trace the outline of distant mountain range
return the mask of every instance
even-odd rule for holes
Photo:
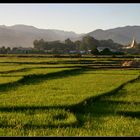
[[[89,33],[87,34],[89,35],[95,38],[95,39],[102,40],[112,39],[114,42],[119,43],[123,45],[126,45],[131,43],[133,38],[134,37],[138,43],[139,41],[140,43],[140,26],[126,26],[124,27],[120,27],[112,29],[105,30],[99,29],[96,30]]]
[[[133,35],[138,43],[139,41],[140,43],[140,26],[130,26],[120,27],[112,29],[106,30],[98,29],[94,31],[90,32],[86,34],[76,34],[75,32],[71,32],[59,30],[51,29],[39,29],[33,26],[23,25],[18,25],[10,26],[0,25],[0,46],[19,47],[19,46],[26,47],[33,47],[33,42],[36,38],[38,40],[42,38],[47,41],[51,41],[58,40],[63,41],[68,38],[69,38],[74,41],[82,39],[83,36],[88,35],[92,36],[93,37],[98,40],[103,40],[112,39],[114,42],[126,45],[127,44],[128,44],[132,41]]]
[[[5,46],[14,47],[18,46],[17,47],[21,46],[24,47],[33,47],[33,42],[36,38],[38,40],[42,38],[47,41],[51,41],[58,40],[63,41],[68,38],[73,39],[73,38],[75,39],[79,37],[80,35],[73,32],[69,32],[60,30],[48,29],[39,29],[33,26],[22,25],[18,25],[10,26],[1,25],[0,28],[0,46],[4,45]]]

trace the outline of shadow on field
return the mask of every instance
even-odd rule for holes
[[[0,92],[12,90],[14,90],[14,89],[24,85],[35,84],[37,84],[43,82],[45,80],[50,80],[54,79],[63,78],[71,76],[79,75],[83,73],[83,72],[87,70],[85,67],[84,68],[80,68],[68,70],[58,71],[60,72],[54,72],[46,74],[34,74],[23,76],[24,77],[19,80],[14,82],[2,84],[0,84]]]
[[[111,60],[105,61],[107,60],[80,60],[74,59],[76,60],[69,60],[55,61],[41,62],[15,62],[17,61],[13,62],[0,62],[0,64],[6,63],[5,64],[7,63],[8,65],[8,63],[13,64],[40,64],[38,65],[43,64],[56,64],[54,65],[59,64],[104,64],[102,65],[107,64],[118,64],[123,60],[117,60],[113,61],[115,60]]]
[[[50,68],[48,69],[53,68],[51,69],[56,68],[82,68],[85,66],[61,66],[53,67],[55,66],[51,67],[46,66],[44,67],[35,67],[23,68],[15,70],[3,71],[0,72],[0,74],[9,74],[19,72],[25,72],[35,69],[42,69],[47,68],[45,69]]]
[[[123,90],[123,91],[124,93],[128,91],[124,91],[123,88],[129,83],[140,82],[140,76],[138,76],[138,77],[132,80],[126,82],[116,88],[111,91],[104,93],[104,94],[93,97],[88,98],[77,104],[71,105],[67,105],[47,106],[26,106],[0,107],[0,112],[21,112],[26,113],[26,111],[28,111],[28,115],[33,114],[34,114],[36,110],[43,111],[53,109],[65,109],[63,110],[68,111],[73,114],[74,114],[77,120],[75,121],[77,122],[69,123],[62,123],[57,125],[55,124],[38,125],[32,124],[27,124],[23,126],[24,129],[33,128],[48,128],[75,127],[81,127],[89,120],[84,117],[90,115],[90,117],[93,117],[98,118],[99,122],[100,120],[101,122],[100,117],[103,117],[111,115],[120,115],[126,117],[136,118],[140,119],[140,111],[132,111],[134,110],[126,111],[122,110],[122,107],[127,105],[129,106],[133,104],[136,107],[140,105],[140,102],[135,102],[121,101],[117,100],[119,101],[108,100],[111,99],[109,98],[117,95],[119,91]],[[82,73],[83,70],[76,69],[74,70],[68,70],[60,72],[54,73],[47,75],[47,78],[59,78],[62,76],[70,76],[77,73],[78,74]],[[0,127],[8,127],[6,124],[2,124]],[[27,82],[29,85],[30,81],[26,81],[25,81],[25,83]],[[32,77],[32,79],[36,78],[38,77]],[[9,126],[9,127],[15,127],[13,126]],[[24,83],[22,80],[22,84]]]
[[[79,66],[51,66],[53,67],[48,66],[36,67],[31,67],[18,69],[14,70],[4,71],[0,71],[0,74],[10,74],[18,72],[25,72],[35,69],[54,69],[55,67],[55,69],[59,68],[57,69],[62,68],[82,68],[80,69],[85,68],[89,69],[92,68],[93,70],[93,65],[82,65],[84,66],[81,65]],[[94,67],[97,68],[101,68],[99,67]]]
[[[25,72],[30,70],[30,68],[24,68],[20,69],[14,70],[5,71],[1,71],[0,74],[6,74],[18,72]]]
[[[45,74],[31,74],[23,76],[24,75],[14,75],[14,77],[20,77],[18,76],[22,77],[22,76],[24,77],[19,80],[14,82],[2,84],[0,84],[0,92],[11,90],[14,90],[16,88],[24,85],[35,84],[39,83],[45,80],[49,80],[53,79],[62,78],[70,76],[78,75],[83,73],[85,71],[90,71],[92,69],[101,69],[98,67],[99,68],[94,68],[90,65],[85,65],[87,66],[66,66],[50,67],[38,67],[28,68],[24,68],[16,70],[12,70],[3,72],[0,72],[0,74],[9,74],[19,72],[24,72],[34,69],[55,68],[74,68],[71,70],[65,70],[58,72],[51,73]],[[11,74],[10,76],[8,75],[1,75],[1,77],[11,77]]]

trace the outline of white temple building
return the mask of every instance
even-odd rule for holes
[[[134,37],[133,38],[132,43],[127,47],[126,48],[126,49],[135,48],[136,48],[137,44],[137,43]]]

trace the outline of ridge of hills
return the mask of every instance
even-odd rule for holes
[[[20,47],[18,46],[27,47],[33,47],[33,42],[36,38],[38,40],[43,38],[43,39],[47,41],[51,41],[58,40],[63,41],[68,38],[70,38],[72,41],[81,40],[83,36],[88,35],[93,37],[98,40],[106,40],[111,39],[115,42],[124,45],[130,44],[131,40],[132,42],[133,35],[138,43],[139,41],[140,43],[140,26],[129,26],[119,27],[111,29],[106,30],[98,29],[93,31],[86,34],[78,34],[74,32],[70,31],[57,30],[53,29],[40,29],[33,26],[25,25],[21,24],[17,24],[17,25],[10,26],[0,25],[0,46],[8,46],[12,48],[13,47]]]

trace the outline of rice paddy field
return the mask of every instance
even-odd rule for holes
[[[0,136],[140,136],[140,69],[126,68],[121,67],[121,63],[125,60],[133,59],[131,58],[51,58],[36,56],[32,56],[28,57],[24,56],[19,57],[15,55],[13,56],[0,57]]]

